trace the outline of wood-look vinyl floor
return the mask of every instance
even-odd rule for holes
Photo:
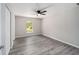
[[[10,51],[9,55],[79,55],[79,49],[64,43],[57,41],[53,39],[51,39],[47,37],[40,35],[36,35],[38,36],[32,36],[26,37],[18,38],[15,40],[14,41],[14,45],[12,49]]]

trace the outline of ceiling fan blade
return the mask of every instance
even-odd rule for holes
[[[48,6],[41,9],[39,10],[42,10],[52,7],[52,5],[48,5]]]
[[[79,3],[75,3],[78,5],[79,5]]]
[[[40,14],[43,15],[47,15],[45,14]]]
[[[48,11],[43,11],[40,13],[44,13]]]
[[[46,12],[48,11],[44,11],[42,12]]]

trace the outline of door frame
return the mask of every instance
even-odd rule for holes
[[[7,33],[5,32],[5,36],[6,38],[5,38],[5,46],[7,46],[6,49],[8,48],[8,50],[6,50],[6,54],[8,54],[10,50],[11,46],[10,45],[11,45],[11,13],[7,5],[5,4],[5,11],[8,10],[9,13],[9,16],[10,18],[9,18],[9,22],[7,22],[7,19],[5,19],[5,26],[7,25],[9,26],[9,29],[10,30],[8,34],[9,34],[9,46],[7,46],[8,44],[6,45],[6,43],[7,42],[6,39],[8,38],[6,37]],[[5,31],[7,30],[7,27],[5,27]],[[5,18],[6,18],[6,15],[5,15]],[[5,13],[6,13],[6,12]],[[7,23],[6,22],[7,22]],[[8,24],[9,24],[9,25]]]

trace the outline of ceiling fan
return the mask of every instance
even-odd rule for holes
[[[37,16],[42,15],[47,15],[45,13],[48,11],[44,9],[46,9],[52,6],[53,5],[49,5],[41,9],[40,6],[41,8],[40,4],[36,4],[37,8],[33,11],[35,12]]]
[[[75,3],[78,5],[79,5],[79,3]]]
[[[47,15],[43,13],[48,12],[46,10],[42,11],[43,10],[37,10],[36,12],[38,13],[36,14]]]

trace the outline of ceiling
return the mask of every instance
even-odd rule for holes
[[[36,16],[35,10],[39,8],[40,9],[44,8],[48,6],[53,6],[53,4],[49,3],[12,3],[9,5],[13,8],[14,12],[15,15],[19,16],[32,17],[39,17],[37,18],[42,17],[46,16],[44,15],[42,15]],[[48,12],[47,10],[46,14]]]

